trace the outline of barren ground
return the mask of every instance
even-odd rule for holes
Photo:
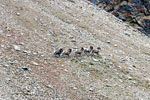
[[[150,100],[150,40],[147,36],[143,35],[135,29],[128,25],[120,21],[115,17],[83,0],[11,0],[0,0],[0,92],[0,100]],[[88,47],[91,45],[95,47],[101,47],[100,56],[90,56],[74,57],[74,53],[68,58],[56,58],[52,56],[53,52],[57,49],[61,47],[66,49],[73,48]],[[28,68],[28,70],[24,70],[23,68]]]

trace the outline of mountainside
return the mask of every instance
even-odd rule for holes
[[[0,77],[0,99],[5,100],[150,100],[150,40],[146,35],[142,34],[138,31],[109,13],[108,13],[102,9],[98,8],[89,2],[82,0],[0,0]],[[99,55],[89,56],[83,55],[79,56],[75,56],[76,50],[80,50],[81,47],[88,48],[92,45],[94,48],[100,47],[101,49]],[[73,51],[69,57],[54,57],[53,54],[57,49],[62,48],[66,51],[70,47]]]

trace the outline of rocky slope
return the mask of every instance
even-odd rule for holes
[[[150,50],[150,40],[149,38],[127,24],[101,9],[100,9],[86,1],[80,0],[0,0],[0,76],[1,74],[0,83],[0,99],[3,100],[149,100],[150,98]],[[95,47],[101,47],[100,56],[87,56],[75,57],[74,54],[75,50],[81,47],[88,47],[91,45]],[[52,56],[54,51],[61,47],[65,49],[73,48],[73,53],[68,57],[61,57],[57,58]]]
[[[97,5],[99,5],[97,6],[104,9],[109,12],[110,12],[117,17],[125,22],[129,23],[132,26],[148,36],[150,35],[150,1],[148,0],[89,0],[92,2]]]

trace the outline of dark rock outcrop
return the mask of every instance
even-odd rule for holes
[[[102,8],[109,12],[110,12],[115,16],[128,23],[134,27],[138,29],[142,32],[147,35],[150,35],[150,1],[148,0],[88,0],[94,3],[95,5],[95,2],[99,2],[97,3],[98,7]]]

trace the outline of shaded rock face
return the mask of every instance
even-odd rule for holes
[[[102,8],[109,12],[110,12],[115,16],[128,23],[134,27],[138,29],[142,32],[147,35],[150,35],[150,0],[97,0],[98,4],[97,2],[98,7]],[[94,1],[96,0],[88,0],[94,3],[95,5]]]
[[[144,19],[142,22],[144,27],[143,27],[145,31],[148,31],[146,32],[150,33],[150,19]]]
[[[96,0],[87,0],[89,1],[96,5],[98,4],[98,1]]]

